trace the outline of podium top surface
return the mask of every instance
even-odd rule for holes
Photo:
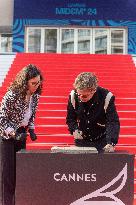
[[[99,153],[101,154],[90,152],[86,153],[88,152],[83,153],[79,152],[78,151],[73,153],[74,152],[69,153],[71,152],[53,152],[50,150],[22,150],[16,153],[19,155],[22,154],[49,154],[56,155],[61,154],[61,155],[65,154],[63,155],[68,154],[68,155],[72,154],[76,154],[85,155],[83,154],[88,155],[131,155],[135,156],[134,154],[129,152],[125,150],[118,150],[111,153]]]

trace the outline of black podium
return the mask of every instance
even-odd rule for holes
[[[76,154],[53,153],[45,151],[39,151],[35,152],[31,152],[17,153],[17,175],[16,198],[16,205],[133,205],[134,189],[134,155],[126,153],[120,152],[101,154],[92,153]]]

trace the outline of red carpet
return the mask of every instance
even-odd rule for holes
[[[38,136],[37,142],[31,142],[29,138],[27,144],[27,149],[48,149],[54,145],[64,145],[73,143],[73,137],[68,133],[66,124],[65,123],[66,109],[68,96],[72,87],[75,77],[81,72],[87,71],[94,72],[98,76],[99,80],[99,85],[109,89],[113,92],[116,97],[116,104],[121,124],[121,129],[119,142],[115,149],[120,150],[127,150],[131,153],[136,154],[136,82],[135,78],[136,74],[136,69],[130,55],[107,55],[73,54],[35,54],[19,53],[16,57],[12,66],[3,84],[1,91],[1,96],[3,96],[10,81],[14,78],[16,74],[20,69],[26,65],[31,63],[36,65],[41,69],[45,79],[43,93],[40,99],[35,123],[36,125],[36,132]],[[135,179],[136,177],[136,170],[135,172]],[[135,187],[135,193],[136,191],[136,185]]]

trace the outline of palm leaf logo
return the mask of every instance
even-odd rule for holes
[[[120,199],[115,196],[116,194],[117,193],[121,191],[125,185],[127,180],[127,162],[124,167],[118,175],[111,181],[110,182],[99,189],[79,199],[74,202],[73,201],[70,205],[102,205],[125,205]],[[92,198],[96,198],[97,200],[97,197],[102,197],[110,199],[109,198],[112,200],[108,201],[91,201]],[[120,179],[121,181],[118,187],[113,190],[108,191],[108,188],[111,188],[115,183],[119,181]]]

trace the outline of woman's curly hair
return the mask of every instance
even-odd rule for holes
[[[30,64],[26,66],[16,75],[15,79],[12,83],[9,88],[9,90],[11,90],[15,92],[17,92],[22,95],[22,96],[24,99],[27,93],[28,87],[28,81],[31,79],[36,77],[40,75],[40,80],[41,82],[39,86],[35,92],[35,93],[40,94],[41,94],[43,85],[43,77],[40,70],[34,65],[32,64]]]

